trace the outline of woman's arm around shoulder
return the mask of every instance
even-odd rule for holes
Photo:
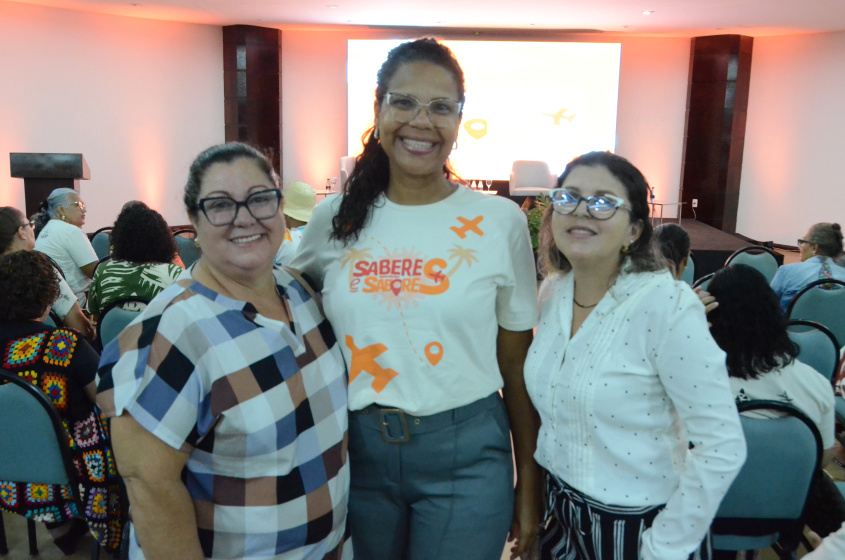
[[[288,266],[306,274],[315,283],[315,287],[318,291],[322,289],[326,268],[330,262],[336,255],[332,248],[338,247],[338,242],[331,240],[332,228],[332,220],[338,209],[342,195],[327,197],[314,208],[311,219],[303,229],[301,240],[293,259]]]

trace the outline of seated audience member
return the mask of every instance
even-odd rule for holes
[[[824,279],[833,279],[845,281],[845,268],[836,264],[833,259],[843,252],[843,236],[840,225],[836,223],[817,223],[808,230],[803,239],[798,240],[801,262],[780,266],[770,285],[779,299],[782,311],[786,313],[791,300],[802,288],[814,281]]]
[[[670,269],[675,279],[680,280],[687,265],[689,260],[690,250],[690,238],[687,232],[681,227],[672,223],[659,226],[655,228],[653,233],[655,242],[660,252],[670,265]]]
[[[83,510],[78,512],[75,504],[67,498],[70,492],[67,487],[4,481],[0,482],[0,508],[46,524],[57,546],[66,554],[73,554],[82,536],[90,531],[103,547],[113,553],[119,549],[124,518],[119,483],[108,435],[99,410],[94,403],[96,389],[95,378],[99,356],[78,332],[68,329],[55,329],[42,323],[59,293],[54,267],[44,255],[35,251],[17,251],[0,256],[0,347],[2,351],[2,368],[32,383],[51,399],[65,426]]]
[[[97,264],[98,258],[87,236],[81,229],[85,221],[86,206],[74,189],[60,188],[54,190],[42,203],[38,212],[33,217],[36,238],[35,249],[50,256],[62,270],[64,276],[74,293],[81,307],[85,307],[88,289]]]
[[[287,228],[284,240],[275,258],[275,264],[281,267],[289,264],[297,250],[305,225],[310,221],[313,209],[316,204],[316,194],[312,187],[302,181],[294,181],[286,186],[283,191],[284,206],[283,211]]]
[[[150,300],[176,280],[184,269],[173,263],[176,252],[176,243],[168,225],[160,214],[143,203],[136,202],[124,206],[116,220],[111,235],[112,248],[111,259],[104,261],[97,269],[89,292],[88,311],[97,316],[111,303],[119,299],[137,297]]]
[[[0,207],[0,254],[8,254],[23,250],[32,251],[35,245],[35,235],[31,223],[27,221],[24,214],[15,208],[11,207]],[[93,340],[95,333],[94,327],[82,311],[74,293],[56,269],[56,277],[59,283],[60,292],[56,299],[51,303],[51,310],[61,319],[63,326],[76,329],[84,334],[88,339]]]
[[[749,400],[770,400],[783,401],[795,406],[807,415],[817,426],[821,435],[824,452],[822,467],[831,461],[837,445],[834,436],[834,396],[829,379],[795,358],[798,350],[787,335],[787,320],[779,310],[777,298],[760,272],[746,265],[733,265],[718,271],[709,283],[708,292],[719,302],[719,306],[708,314],[713,337],[727,355],[727,365],[732,389],[738,402]],[[827,476],[820,471],[814,480],[805,514],[806,525],[823,537],[836,530],[845,520],[845,501]],[[758,416],[766,413],[748,412]]]

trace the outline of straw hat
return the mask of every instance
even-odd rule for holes
[[[284,208],[284,214],[299,221],[306,222],[310,221],[313,209],[316,204],[316,194],[313,188],[306,183],[299,181],[290,182],[283,190]]]

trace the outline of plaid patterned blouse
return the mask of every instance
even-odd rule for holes
[[[164,290],[120,336],[105,348],[100,361],[98,401],[107,417],[129,412],[138,423],[169,445],[189,453],[185,480],[195,508],[201,546],[207,558],[314,560],[351,558],[351,544],[345,544],[346,508],[349,484],[347,453],[346,370],[331,328],[306,290],[284,271],[275,270],[277,287],[292,316],[292,328],[258,314],[252,304],[229,299],[192,280],[182,280]]]

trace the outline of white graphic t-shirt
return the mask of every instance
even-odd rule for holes
[[[349,410],[359,410],[373,403],[401,408],[412,415],[429,415],[472,403],[500,389],[503,384],[496,358],[496,339],[499,326],[512,331],[531,330],[537,323],[536,273],[525,216],[515,203],[504,198],[484,195],[462,187],[446,198],[433,204],[413,206],[395,204],[383,197],[376,203],[369,222],[362,230],[358,239],[347,246],[330,239],[331,222],[343,197],[330,197],[316,207],[291,266],[305,272],[322,287],[325,311],[333,327],[349,369]]]

